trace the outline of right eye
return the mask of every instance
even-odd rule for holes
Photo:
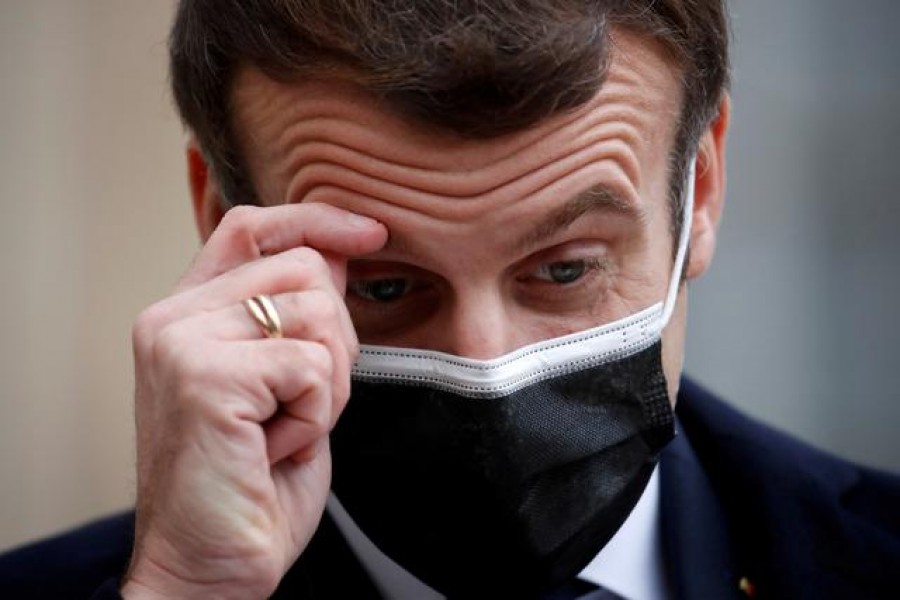
[[[383,303],[389,303],[400,299],[409,291],[410,285],[409,280],[402,278],[386,278],[382,279],[365,279],[347,282],[348,292],[349,292],[362,299],[374,302]]]
[[[559,261],[540,265],[535,271],[534,278],[541,281],[562,285],[573,283],[580,279],[590,270],[594,267],[596,261],[593,262],[583,259]]]
[[[363,260],[348,261],[345,303],[360,342],[368,344],[403,345],[404,335],[429,319],[440,306],[442,286],[438,277],[428,271],[413,265],[391,261]]]

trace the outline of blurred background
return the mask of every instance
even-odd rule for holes
[[[197,249],[183,167],[184,136],[167,92],[165,39],[174,3],[133,0],[0,0],[0,487],[0,550],[131,504],[134,496],[130,323],[143,307],[166,295]],[[893,0],[792,0],[733,0],[734,56],[734,122],[730,141],[729,194],[717,258],[712,271],[692,288],[686,370],[749,413],[830,451],[871,465],[900,471],[900,329],[895,308],[900,305],[900,211],[896,139],[900,139],[900,50],[893,27],[900,19],[900,4]]]

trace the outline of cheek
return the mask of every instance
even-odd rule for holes
[[[516,327],[526,334],[521,345],[529,344],[563,336],[591,328],[595,325],[588,320],[581,322],[574,322],[571,320],[567,322],[562,322],[558,320],[539,319],[532,316],[531,319],[526,318],[516,323]]]

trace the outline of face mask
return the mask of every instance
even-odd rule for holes
[[[661,361],[661,335],[674,307],[690,230],[693,199],[693,164],[688,173],[684,221],[666,301],[608,325],[530,345],[493,360],[474,360],[438,352],[364,345],[354,368],[351,399],[332,434],[333,491],[362,531],[383,551],[429,585],[451,597],[528,597],[574,576],[590,562],[623,523],[641,495],[662,449],[674,435],[672,412]]]

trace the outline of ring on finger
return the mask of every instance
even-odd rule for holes
[[[283,337],[282,321],[273,301],[268,295],[257,295],[247,299],[243,303],[248,312],[261,328],[264,334],[268,338],[279,338]]]

